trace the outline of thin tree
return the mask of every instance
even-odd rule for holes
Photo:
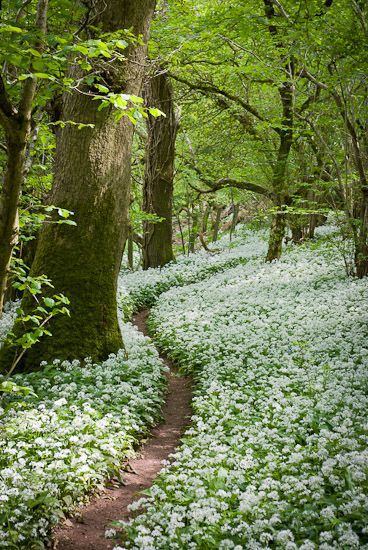
[[[0,319],[2,315],[5,294],[7,289],[10,266],[13,250],[18,241],[18,205],[25,173],[27,153],[27,148],[32,131],[32,124],[34,101],[37,88],[37,79],[34,75],[25,79],[22,85],[19,102],[15,104],[10,97],[2,76],[0,76],[0,123],[4,132],[7,158],[3,182],[0,194]],[[43,37],[46,32],[48,4],[48,0],[38,0],[35,24],[36,29],[34,49],[37,53],[43,50]]]
[[[147,107],[161,110],[164,116],[157,117],[150,114],[147,121],[148,135],[146,147],[146,162],[143,197],[143,211],[159,217],[162,221],[145,220],[143,226],[143,270],[152,267],[160,267],[174,259],[172,244],[172,208],[174,175],[175,143],[179,122],[179,116],[174,106],[172,85],[166,72],[161,67],[158,72],[148,80],[145,93]]]

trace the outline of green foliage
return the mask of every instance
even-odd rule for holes
[[[32,390],[32,389],[26,386],[22,386],[18,385],[12,381],[11,380],[8,380],[0,382],[0,396],[2,394],[1,393],[5,393],[21,395],[28,396],[26,395],[31,395],[37,397],[35,393]]]
[[[20,232],[19,241],[24,242],[35,239],[38,231],[44,223],[65,224],[75,226],[76,222],[70,218],[74,213],[68,210],[52,205],[41,205],[40,201],[36,201],[31,197],[27,197],[31,202],[26,209],[20,209],[19,214],[19,228]],[[60,217],[55,219],[52,214],[55,213]]]
[[[17,315],[13,329],[8,334],[5,340],[5,344],[11,348],[15,348],[15,357],[6,376],[10,376],[23,356],[26,350],[30,348],[44,336],[52,336],[52,334],[48,329],[48,324],[51,319],[58,315],[71,315],[68,308],[69,300],[64,294],[56,294],[48,295],[53,286],[51,280],[44,275],[36,276],[29,275],[29,269],[19,257],[13,261],[12,272],[13,281],[12,286],[24,296],[31,295],[35,302],[34,310],[25,312],[21,305],[17,310]]]

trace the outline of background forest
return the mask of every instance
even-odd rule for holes
[[[279,277],[299,277],[290,258],[309,258],[322,279],[299,291],[312,316],[319,316],[308,299],[338,265],[337,280],[362,293],[368,272],[368,6],[365,0],[94,0],[83,1],[3,0],[0,5],[0,298],[0,395],[4,426],[11,426],[10,440],[18,431],[8,420],[26,400],[45,398],[46,409],[57,401],[49,395],[58,380],[54,365],[65,360],[67,384],[89,380],[88,398],[100,400],[89,377],[94,367],[111,382],[119,376],[139,386],[141,402],[134,402],[134,389],[109,409],[101,402],[100,416],[90,412],[96,439],[109,447],[90,480],[75,483],[65,477],[58,497],[51,488],[33,491],[36,527],[22,491],[13,495],[21,510],[16,521],[31,525],[23,530],[9,525],[9,511],[0,516],[8,534],[0,536],[0,548],[32,548],[46,538],[52,525],[112,469],[126,444],[133,445],[144,430],[158,419],[166,382],[154,349],[129,328],[121,328],[121,317],[155,304],[163,291],[201,281],[212,274],[257,260],[259,273],[274,273],[274,295],[268,295],[256,277],[254,284],[260,303],[280,299],[280,315],[299,294],[284,297]],[[152,315],[151,328],[159,344],[188,372],[199,369],[189,351],[197,337],[170,315],[192,315],[186,300],[199,300],[208,319],[218,306],[189,286],[177,304],[171,294]],[[301,531],[298,549],[365,547],[367,536],[362,509],[350,511],[353,537],[346,544],[336,536],[336,546]],[[211,532],[204,546],[195,539],[166,539],[151,547],[140,541],[139,520],[129,528],[134,548],[218,548],[220,536]],[[113,423],[96,426],[100,420],[130,402],[133,423],[124,418],[127,440]],[[243,332],[250,305],[246,302],[234,323]],[[270,336],[269,345],[292,355],[282,343]],[[206,371],[199,385],[206,394],[211,373]],[[233,533],[234,544],[220,548],[243,548],[244,541]],[[363,294],[351,295],[351,308],[359,307]],[[287,536],[273,547],[294,548]],[[290,348],[304,346],[298,333]],[[225,342],[223,349],[231,355],[234,342]],[[244,285],[253,272],[244,267]],[[321,238],[327,255],[317,252]],[[141,520],[154,529],[156,519]],[[222,283],[213,279],[215,296]],[[226,324],[216,327],[229,337]],[[206,363],[206,350],[197,351]],[[350,303],[341,289],[342,303]],[[355,478],[346,481],[350,491]],[[308,537],[312,546],[301,546]],[[319,272],[320,261],[327,273]],[[24,531],[25,543],[17,536]]]

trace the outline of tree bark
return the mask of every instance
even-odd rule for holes
[[[143,211],[163,218],[161,222],[144,221],[143,260],[143,270],[152,267],[161,267],[174,259],[172,244],[172,211],[175,147],[175,143],[178,126],[178,117],[174,107],[172,86],[166,73],[162,69],[159,73],[150,78],[146,90],[146,106],[159,108],[166,116],[156,118],[150,115],[147,122],[148,130],[148,136],[146,150],[146,165],[143,196]]]
[[[362,193],[360,213],[360,224],[359,233],[357,239],[355,243],[355,262],[356,274],[358,278],[362,278],[368,276],[368,197],[366,188],[365,187]]]
[[[70,299],[71,318],[64,315],[54,317],[49,326],[53,336],[42,339],[25,354],[22,368],[36,368],[42,360],[63,359],[83,359],[90,356],[93,360],[101,360],[123,347],[118,321],[116,300],[117,280],[128,224],[127,220],[130,188],[130,166],[133,125],[125,116],[117,123],[110,108],[98,111],[99,104],[86,94],[75,93],[66,95],[63,99],[63,118],[87,124],[93,123],[95,127],[79,130],[74,126],[68,125],[60,131],[57,141],[54,183],[50,202],[74,212],[77,226],[51,224],[42,229],[32,269],[33,276],[45,273],[51,278],[56,291],[65,293]],[[136,36],[141,35],[143,39],[141,43],[133,43],[126,49],[126,60],[109,64],[109,86],[117,91],[136,95],[140,93],[142,83],[150,21],[153,13],[154,0],[98,0],[93,6],[91,22],[105,33],[130,28]]]

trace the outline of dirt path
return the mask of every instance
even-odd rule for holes
[[[76,519],[67,520],[66,524],[56,529],[53,548],[59,550],[105,550],[113,548],[114,543],[104,537],[105,530],[109,528],[111,521],[120,519],[125,520],[129,517],[127,506],[135,500],[140,497],[139,492],[150,486],[162,467],[162,462],[178,446],[180,438],[190,419],[191,383],[187,378],[179,378],[170,372],[168,376],[168,396],[162,411],[164,421],[151,431],[151,436],[140,450],[138,457],[129,461],[132,472],[124,474],[124,481],[125,485],[106,489],[105,493],[91,500],[89,504],[80,510],[80,516]],[[134,316],[133,322],[142,333],[147,334],[146,323],[149,312],[146,310]],[[164,357],[165,364],[174,372],[171,362]]]

